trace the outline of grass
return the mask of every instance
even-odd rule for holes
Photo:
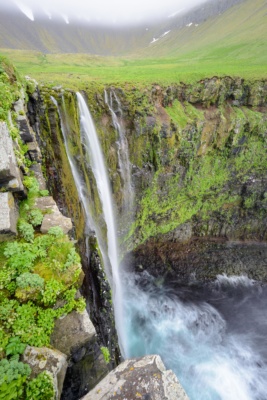
[[[53,86],[58,84],[75,89],[83,88],[95,81],[107,84],[118,84],[128,82],[132,84],[147,84],[151,83],[168,84],[179,82],[192,83],[207,77],[229,75],[235,77],[241,77],[250,80],[267,79],[267,3],[263,0],[246,0],[220,15],[208,19],[198,26],[187,27],[178,30],[172,29],[169,35],[152,45],[142,48],[139,52],[123,58],[119,57],[107,57],[84,54],[44,54],[35,51],[0,49],[0,53],[9,57],[21,73],[33,77],[40,83]]]
[[[267,71],[266,66],[267,62],[262,64],[253,58],[243,59],[233,58],[225,59],[223,63],[220,58],[204,56],[202,58],[194,54],[189,54],[185,57],[164,59],[135,59],[131,58],[125,59],[114,58],[94,57],[84,54],[62,54],[58,55],[52,54],[45,55],[35,52],[0,49],[1,54],[8,56],[23,75],[29,75],[40,83],[50,86],[61,84],[62,85],[74,89],[84,88],[93,82],[100,82],[106,84],[119,84],[127,82],[131,84],[145,84],[149,83],[168,84],[176,82],[192,83],[202,79],[214,76],[223,76],[242,77],[249,80],[263,79],[267,79]]]

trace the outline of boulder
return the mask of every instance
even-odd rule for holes
[[[170,370],[167,371],[161,359],[158,355],[151,355],[136,359],[131,359],[125,361],[112,371],[92,390],[88,394],[81,399],[86,400],[132,400],[136,399],[151,400],[189,400],[189,399],[174,373]]]
[[[18,217],[18,211],[12,193],[8,192],[4,193],[0,193],[0,241],[7,240],[9,237],[17,234],[17,229],[16,229]]]
[[[44,371],[51,373],[54,381],[54,385],[56,393],[56,399],[59,400],[61,395],[64,380],[67,368],[67,356],[59,351],[54,349],[50,349],[45,347],[40,348],[27,346],[23,355],[23,362],[28,363],[32,370],[31,378],[35,378],[38,374]]]
[[[50,214],[46,214],[43,219],[41,227],[41,231],[42,233],[46,233],[50,230],[49,229],[53,227],[58,226],[63,229],[62,230],[64,234],[67,234],[72,228],[72,224],[71,219],[64,216],[62,214],[59,210],[58,212],[53,212]]]
[[[91,321],[86,310],[81,314],[75,311],[73,311],[67,315],[62,318],[56,320],[54,330],[51,336],[51,342],[52,346],[58,349],[64,353],[69,357],[76,349],[81,348],[92,339],[96,336],[96,332],[94,326]]]
[[[41,233],[47,233],[51,227],[60,226],[66,235],[72,228],[72,223],[70,218],[64,216],[59,210],[54,199],[50,196],[45,196],[36,200],[35,205],[38,209],[49,212],[44,216],[41,227]]]
[[[62,399],[77,399],[81,397],[96,385],[108,372],[108,367],[105,361],[102,353],[97,342],[96,331],[86,311],[81,314],[74,311],[64,317],[56,320],[54,330],[51,336],[51,344],[69,356],[69,366],[67,371],[62,394]]]

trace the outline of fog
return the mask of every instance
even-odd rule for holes
[[[123,25],[128,24],[136,24],[161,18],[171,18],[181,13],[198,4],[205,2],[205,0],[164,0],[160,1],[146,0],[136,0],[132,1],[118,0],[63,0],[44,0],[37,3],[36,0],[0,0],[0,10],[21,10],[29,19],[33,20],[41,15],[45,16],[50,19],[63,18],[67,24],[74,20],[79,20],[103,24]]]

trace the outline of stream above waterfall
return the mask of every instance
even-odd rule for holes
[[[225,275],[218,276],[215,282],[204,285],[199,285],[195,282],[187,286],[174,283],[165,285],[150,276],[146,271],[139,275],[131,274],[124,277],[124,301],[128,343],[127,352],[127,357],[137,357],[146,354],[160,354],[167,368],[173,370],[186,391],[191,400],[265,400],[267,392],[266,386],[267,376],[267,311],[266,307],[267,291],[267,286],[263,286],[243,276],[229,278]]]

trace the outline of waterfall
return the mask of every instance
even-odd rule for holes
[[[85,182],[75,158],[70,150],[70,147],[68,137],[68,132],[66,120],[67,115],[66,110],[64,96],[62,97],[62,101],[63,113],[56,100],[53,96],[49,96],[57,109],[60,120],[61,132],[62,132],[65,148],[71,171],[75,184],[79,199],[82,205],[84,213],[85,219],[85,234],[86,256],[89,262],[89,255],[90,251],[89,246],[89,234],[93,231],[95,232],[101,255],[105,265],[108,263],[105,247],[103,244],[103,240],[102,235],[93,217],[93,213],[90,206],[88,189]]]
[[[123,185],[123,215],[127,214],[132,211],[134,196],[134,192],[132,187],[131,174],[131,165],[129,159],[129,155],[127,139],[125,134],[125,130],[123,124],[123,115],[121,103],[115,91],[111,89],[109,95],[106,89],[104,92],[105,102],[108,106],[112,117],[113,124],[118,134],[117,148],[117,152],[119,165],[120,174],[122,179]]]
[[[101,148],[96,130],[89,110],[83,96],[79,93],[77,93],[78,104],[80,116],[80,123],[84,140],[84,144],[89,155],[91,166],[96,182],[99,195],[102,205],[103,213],[107,229],[107,238],[108,256],[112,271],[112,279],[111,283],[116,325],[119,341],[120,348],[123,356],[124,356],[125,341],[123,321],[122,289],[119,268],[117,238],[114,209],[109,180]]]

